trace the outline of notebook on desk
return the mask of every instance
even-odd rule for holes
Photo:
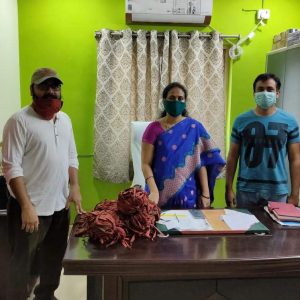
[[[292,227],[299,228],[300,226],[300,222],[296,221],[280,221],[268,208],[268,206],[265,206],[264,209],[268,214],[271,218],[273,220],[279,224],[286,227]]]
[[[280,202],[275,202],[269,201],[268,204],[268,209],[270,213],[274,214],[277,219],[281,221],[293,221],[300,222],[300,209],[294,206],[293,204]]]
[[[269,229],[260,222],[255,216],[245,209],[205,209],[201,210],[192,209],[188,210],[168,210],[162,211],[160,219],[156,224],[160,231],[164,233],[173,235],[188,234],[231,234],[242,233],[240,234],[249,233],[269,233]]]

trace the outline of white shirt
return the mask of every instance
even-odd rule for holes
[[[56,116],[56,120],[44,120],[35,112],[31,106],[27,106],[12,116],[7,122],[4,128],[3,135],[3,156],[2,158],[3,170],[7,183],[12,179],[18,177],[23,176],[27,191],[30,199],[36,209],[37,215],[42,216],[52,215],[55,211],[59,211],[65,207],[66,201],[69,194],[69,167],[78,168],[78,164],[77,153],[73,133],[71,121],[69,117],[63,112],[58,112]],[[11,195],[14,196],[12,192],[9,187]]]

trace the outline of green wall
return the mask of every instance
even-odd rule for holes
[[[49,66],[56,69],[64,81],[63,91],[64,105],[64,110],[72,119],[81,168],[79,173],[84,206],[87,210],[92,209],[97,202],[105,198],[112,199],[116,198],[118,192],[130,184],[118,184],[104,183],[92,178],[93,128],[93,118],[96,84],[96,42],[94,38],[94,32],[99,29],[104,28],[117,30],[126,28],[124,13],[126,0],[18,0],[19,20],[20,61],[21,83],[21,100],[22,106],[30,104],[29,86],[31,74],[37,68],[43,66]],[[300,28],[300,20],[299,16],[300,0],[268,0],[264,1],[258,0],[214,0],[214,5],[211,26],[225,34],[236,34],[247,35],[255,25],[255,11],[241,11],[261,8],[262,4],[271,10],[271,17],[266,26],[260,27],[251,43],[245,44],[243,48],[244,52],[241,58],[233,63],[232,70],[232,109],[230,115],[230,125],[237,115],[253,106],[252,95],[252,83],[256,75],[264,71],[266,53],[271,50],[273,35],[290,28]],[[160,31],[174,29],[181,31],[190,31],[194,29],[209,31],[209,28],[169,26],[135,26],[131,29],[155,29]],[[220,179],[216,187],[216,199],[215,206],[224,206],[224,180]]]

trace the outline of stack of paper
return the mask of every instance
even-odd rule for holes
[[[300,210],[292,204],[288,203],[276,202],[269,201],[268,204],[268,208],[269,212],[273,214],[278,220],[283,221],[293,221],[300,222]]]
[[[252,226],[257,223],[259,223],[259,221],[255,216],[251,214],[233,210],[225,209],[225,213],[222,217],[225,223],[233,230],[248,230]]]
[[[160,224],[165,225],[168,230],[177,229],[175,230],[182,231],[195,231],[212,230],[212,227],[210,225],[203,216],[196,217],[188,210],[166,210],[168,211],[164,211],[161,213],[160,220],[156,223]]]

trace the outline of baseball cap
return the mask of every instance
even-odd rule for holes
[[[31,80],[31,84],[40,84],[46,80],[52,78],[54,78],[58,80],[61,84],[63,83],[61,79],[59,77],[55,70],[48,68],[38,68],[33,74]]]

